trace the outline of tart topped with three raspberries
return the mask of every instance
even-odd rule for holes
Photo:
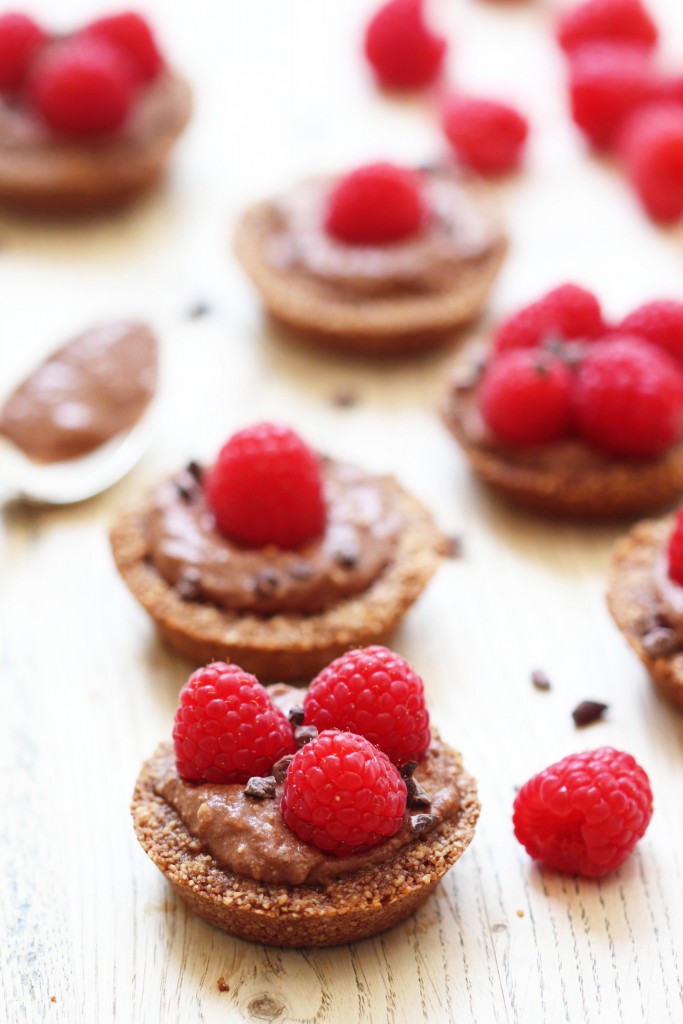
[[[97,19],[66,35],[52,35],[23,13],[8,13],[0,16],[0,200],[28,210],[58,212],[94,211],[127,203],[157,181],[162,173],[168,153],[188,121],[191,110],[191,91],[186,81],[168,67],[148,22],[136,12],[129,11]]]
[[[173,745],[164,742],[142,768],[133,797],[132,811],[138,840],[174,888],[196,913],[232,934],[255,941],[286,946],[329,945],[358,940],[393,926],[418,908],[472,840],[480,809],[474,780],[465,772],[460,757],[430,729],[422,680],[400,656],[381,646],[350,651],[326,667],[303,693],[282,683],[267,688],[239,667],[218,662],[196,671],[181,692],[173,733]]]
[[[541,512],[579,518],[612,518],[655,509],[674,499],[683,489],[683,303],[666,300],[652,302],[634,311],[615,327],[606,325],[597,299],[588,290],[564,284],[499,324],[490,347],[471,342],[456,359],[449,374],[442,405],[443,419],[463,448],[480,478],[507,497]]]
[[[318,455],[290,428],[264,423],[237,432],[222,449],[214,465],[204,470],[194,463],[160,485],[144,505],[120,516],[111,533],[114,560],[126,583],[153,619],[161,636],[172,648],[197,663],[215,659],[235,661],[264,680],[306,680],[349,647],[385,641],[437,568],[446,544],[427,510],[391,477],[371,475],[354,466]]]

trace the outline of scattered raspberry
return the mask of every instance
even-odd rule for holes
[[[254,776],[268,775],[276,761],[296,750],[292,728],[286,717],[273,704],[265,689],[256,678],[235,665],[216,662],[194,672],[181,691],[174,724],[173,735],[178,773],[187,779],[217,783],[244,783]]]
[[[380,645],[348,652],[334,661],[313,680],[304,700],[305,723],[316,727],[319,731],[335,728],[360,734],[380,749],[399,767],[409,761],[420,761],[430,745],[429,717],[425,706],[423,682],[402,657]]]
[[[523,445],[556,441],[567,435],[571,427],[573,378],[572,373],[560,359],[545,351],[518,350],[505,353],[490,364],[481,383],[480,405],[483,418],[494,433],[509,443]]]
[[[528,120],[512,106],[496,100],[458,95],[446,99],[442,114],[442,122],[444,131],[462,165],[483,175],[495,175],[511,171],[519,166],[529,130]]]
[[[627,859],[646,830],[652,815],[653,799],[648,776],[631,755],[606,746],[592,751],[571,755],[545,769],[524,784],[515,798],[513,817],[515,835],[530,855],[545,866],[570,874],[578,874],[589,877],[600,877],[620,867]]]
[[[380,84],[389,89],[415,89],[429,85],[438,77],[447,49],[446,39],[434,33],[424,21],[424,0],[389,0],[374,15],[367,28],[365,38],[365,54]]]
[[[19,89],[23,83],[30,64],[37,52],[47,39],[46,34],[34,20],[21,13],[9,12],[0,16],[0,91],[9,92]]]
[[[654,47],[658,38],[657,28],[651,17],[640,0],[588,0],[572,8],[561,18],[558,28],[558,39],[564,51],[571,52],[588,43],[600,41],[632,44],[646,48]]]
[[[655,220],[665,223],[676,222],[683,214],[683,106],[670,104],[649,107],[637,112],[628,120],[620,140],[620,151],[628,177],[648,214]]]
[[[683,425],[683,373],[670,357],[642,339],[622,334],[608,341],[596,343],[588,352],[579,370],[575,395],[576,416],[580,430],[586,440],[616,455],[656,458],[679,439]]]
[[[594,294],[576,285],[567,283],[552,290],[539,300],[507,318],[498,326],[494,339],[495,352],[503,352],[513,349],[535,347],[556,337],[565,340],[590,340],[605,334],[606,328],[599,303]]]
[[[296,548],[321,533],[325,528],[326,513],[319,457],[289,428],[268,423],[262,423],[235,433],[222,449],[214,466],[206,475],[204,484],[207,500],[214,513],[219,529],[232,539],[249,546],[263,547],[270,544],[283,548]]]
[[[675,300],[655,300],[640,307],[627,316],[617,328],[619,332],[641,337],[667,352],[679,362],[683,364],[683,303]]]
[[[128,11],[113,16],[105,17],[93,21],[83,29],[82,35],[102,40],[122,51],[130,60],[139,79],[145,83],[156,79],[165,65],[150,25],[139,13]]]
[[[381,843],[396,833],[404,821],[407,796],[406,786],[398,771],[385,754],[361,736],[346,732],[326,731],[297,751],[284,779],[282,811],[285,822],[299,838],[334,856],[346,856],[364,851]]]
[[[129,60],[112,47],[97,40],[74,38],[47,51],[36,64],[28,83],[30,99],[37,110],[50,127],[57,131],[75,135],[88,135],[115,130],[121,126],[129,111],[134,95],[134,82]]]
[[[683,586],[683,509],[680,509],[676,517],[674,528],[671,535],[668,547],[668,575],[678,586]]]
[[[662,92],[662,84],[646,53],[634,47],[603,44],[596,44],[582,48],[574,55],[570,65],[569,85],[573,120],[596,147],[608,147],[616,142],[618,134],[627,117],[640,107],[659,99]]]
[[[358,168],[345,176],[336,184],[329,197],[325,219],[325,229],[329,234],[345,243],[363,245],[384,244],[402,240],[418,233],[426,217],[426,208],[419,176],[413,171],[387,163],[377,163]]]

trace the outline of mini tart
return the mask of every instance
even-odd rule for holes
[[[471,842],[480,811],[475,781],[465,772],[458,754],[456,781],[460,796],[459,814],[403,848],[394,859],[319,887],[276,885],[241,877],[223,868],[189,832],[177,811],[155,792],[155,785],[168,745],[164,743],[143,766],[134,790],[132,810],[136,835],[142,847],[190,909],[215,926],[244,939],[279,946],[327,946],[356,941],[392,927],[413,913],[429,896],[448,869],[453,866]]]
[[[381,477],[382,485],[390,489],[394,506],[404,525],[397,540],[394,556],[373,583],[356,596],[340,600],[328,610],[315,613],[278,613],[266,616],[225,609],[210,603],[184,600],[151,563],[148,527],[150,505],[121,514],[110,533],[114,560],[127,586],[153,619],[161,638],[174,650],[199,665],[215,660],[231,660],[262,680],[297,681],[309,679],[347,649],[385,642],[437,569],[445,544],[428,511],[392,478]]]
[[[656,688],[663,697],[679,710],[683,711],[683,650],[674,639],[660,651],[648,642],[655,630],[661,633],[660,604],[654,583],[656,564],[666,550],[674,523],[674,516],[660,520],[649,520],[636,525],[629,534],[618,542],[614,550],[608,583],[607,604],[615,622],[647,669]],[[665,627],[665,633],[673,633]]]
[[[457,182],[464,202],[480,208],[490,234],[489,245],[475,258],[464,258],[447,287],[422,291],[398,286],[393,293],[377,295],[349,292],[335,282],[296,266],[279,267],[272,262],[269,249],[279,218],[277,199],[264,201],[248,209],[238,223],[234,243],[236,255],[253,281],[269,314],[276,320],[316,343],[346,351],[369,355],[389,355],[422,350],[443,342],[448,335],[474,319],[480,314],[506,254],[507,242],[488,206],[481,186],[462,182],[449,172],[437,170],[425,173]],[[349,246],[349,253],[363,256],[363,247]],[[313,180],[303,186],[319,187],[322,182]],[[399,245],[410,247],[410,240]]]
[[[0,98],[0,202],[30,212],[62,214],[95,212],[125,205],[154,185],[162,175],[170,149],[189,121],[192,107],[191,90],[185,79],[171,71],[165,71],[157,80],[145,87],[135,102],[127,121],[120,131],[102,137],[81,139],[56,135],[22,106],[13,106]]]
[[[648,460],[627,459],[602,453],[577,439],[532,446],[512,446],[494,437],[485,425],[478,408],[478,386],[486,364],[487,347],[478,340],[466,345],[453,362],[447,374],[441,404],[441,413],[445,423],[465,452],[475,473],[488,485],[514,502],[539,513],[575,519],[604,520],[643,514],[658,509],[674,500],[683,490],[683,442],[676,443],[662,456]]]

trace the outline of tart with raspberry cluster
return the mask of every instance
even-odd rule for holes
[[[460,756],[430,728],[421,679],[401,657],[381,646],[348,652],[325,668],[304,693],[281,683],[266,688],[236,665],[214,663],[195,672],[181,692],[171,743],[163,743],[141,769],[131,808],[138,840],[174,888],[196,913],[227,932],[254,941],[285,946],[332,945],[358,940],[395,925],[417,909],[471,842],[480,810],[475,782],[464,769]]]
[[[31,211],[64,213],[105,209],[127,203],[160,179],[171,147],[188,122],[191,110],[191,91],[185,80],[169,68],[147,20],[132,10],[97,19],[65,35],[52,34],[22,12],[0,15],[0,201]]]
[[[459,355],[449,373],[442,406],[444,420],[464,450],[479,478],[509,498],[543,513],[579,518],[604,519],[643,513],[673,500],[683,488],[683,303],[659,300],[638,308],[615,327],[606,325],[596,296],[569,283],[554,290],[498,325],[491,346],[471,342]]]
[[[417,171],[389,163],[377,163],[358,168],[345,175],[304,181],[284,194],[249,208],[238,223],[235,241],[236,253],[260,292],[266,309],[275,319],[324,344],[368,354],[392,354],[431,346],[480,314],[507,250],[505,240],[482,191],[449,170],[436,168]]]
[[[115,562],[129,588],[152,617],[161,636],[172,648],[199,664],[214,659],[233,660],[262,679],[305,680],[347,648],[386,639],[437,569],[445,542],[427,510],[391,477],[372,475],[350,465],[316,454],[292,429],[264,422],[234,434],[207,470],[193,464],[160,485],[144,506],[122,514],[111,531]]]

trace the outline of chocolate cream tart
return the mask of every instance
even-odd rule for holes
[[[366,852],[335,858],[298,838],[285,824],[280,809],[283,773],[276,765],[274,780],[251,779],[249,785],[192,783],[177,775],[172,743],[163,743],[143,766],[134,791],[132,808],[135,830],[141,846],[190,908],[210,923],[244,939],[282,946],[326,946],[359,940],[393,926],[417,910],[471,842],[480,810],[475,781],[465,771],[459,754],[443,743],[432,729],[432,742],[424,758],[413,771],[415,783],[400,830],[388,840]],[[279,683],[267,689],[275,704],[286,711],[301,700],[301,691]]]
[[[481,187],[443,168],[421,172],[428,214],[424,225],[416,236],[392,243],[365,245],[343,243],[324,230],[325,203],[338,178],[309,179],[283,194],[247,209],[238,224],[235,237],[235,252],[260,293],[266,309],[277,320],[320,343],[365,354],[390,354],[429,347],[480,314],[506,253],[506,241]]]

